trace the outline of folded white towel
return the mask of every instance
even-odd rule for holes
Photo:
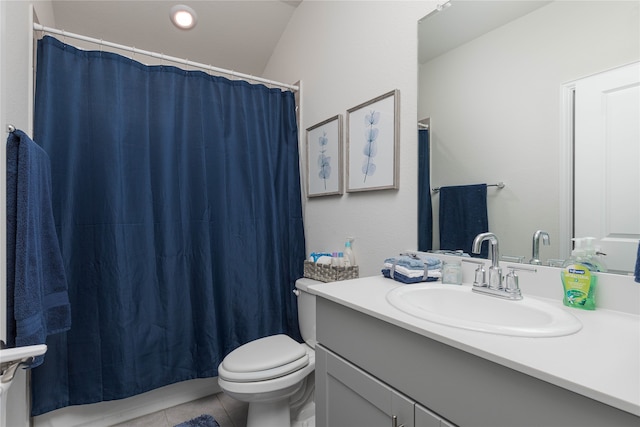
[[[395,265],[395,271],[401,273],[407,277],[414,278],[419,278],[424,276],[424,270],[411,269],[400,265]],[[439,278],[441,277],[441,268],[437,268],[433,269],[428,269],[428,277]],[[384,262],[384,268],[389,269],[393,269],[393,264],[389,262]]]
[[[317,263],[318,264],[323,264],[330,265],[332,260],[332,257],[328,256],[322,256],[318,258]]]

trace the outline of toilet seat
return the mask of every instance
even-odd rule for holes
[[[301,369],[309,364],[309,358],[305,345],[299,343],[285,335],[280,334],[259,339],[240,346],[227,355],[219,366],[218,373],[219,377],[226,381],[237,382],[249,382],[262,381],[281,377]]]

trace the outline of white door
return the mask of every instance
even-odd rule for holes
[[[575,132],[574,219],[575,237],[596,237],[603,252],[607,254],[605,261],[610,271],[630,272],[634,269],[640,233],[640,63],[635,63],[577,81],[575,87]]]

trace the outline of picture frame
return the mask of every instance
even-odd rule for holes
[[[354,192],[389,189],[399,189],[398,179],[399,173],[398,163],[399,149],[399,90],[396,89],[347,110],[347,192]]]
[[[340,114],[329,118],[311,127],[306,130],[307,176],[307,197],[313,197],[343,194],[343,116]]]

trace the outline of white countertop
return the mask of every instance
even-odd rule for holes
[[[446,326],[416,318],[397,309],[387,302],[385,294],[399,286],[409,286],[381,276],[375,276],[345,281],[318,284],[309,287],[309,292],[397,326],[564,388],[625,411],[640,416],[640,316],[623,312],[603,309],[587,311],[564,307],[560,301],[525,294],[524,298],[535,298],[568,311],[579,319],[583,326],[579,332],[565,337],[537,338],[515,337],[472,331]],[[428,282],[415,286],[429,286]]]

